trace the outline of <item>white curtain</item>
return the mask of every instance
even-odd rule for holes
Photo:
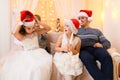
[[[108,39],[111,41],[112,45],[112,47],[115,47],[118,51],[119,53],[120,51],[120,38],[118,34],[120,34],[120,11],[119,6],[120,8],[119,4],[120,6],[120,0],[107,0],[103,1],[103,30]]]
[[[37,5],[38,1],[39,0],[12,0],[11,3],[11,14],[12,12],[11,17],[12,15],[11,20],[12,18],[11,25],[12,23],[11,28],[11,32],[13,29],[16,25],[19,18],[19,12],[22,10],[29,10],[34,13],[34,11]],[[14,38],[13,36],[11,39],[11,44],[12,42],[11,47],[12,47],[14,43],[19,45],[21,43],[15,39]]]
[[[11,3],[12,3],[12,7],[19,10],[27,9],[28,10],[34,11],[34,10],[36,7],[38,0],[12,0]]]
[[[5,1],[0,0],[0,10],[2,10],[0,13],[0,26],[1,24],[0,29],[0,59],[2,55],[9,51],[10,47],[10,17],[9,12],[10,12],[9,8],[10,4],[9,5],[10,1],[8,0],[3,0]]]
[[[84,2],[84,0],[54,0],[55,7],[57,15],[57,17],[62,19],[62,21],[66,19],[72,18],[76,17],[79,11],[79,10],[84,8],[83,4]]]

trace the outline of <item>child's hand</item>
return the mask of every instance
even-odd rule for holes
[[[68,46],[64,46],[66,47],[63,47],[63,51],[66,52],[68,52]]]
[[[95,43],[94,46],[94,48],[99,47],[103,48],[103,45],[99,43]]]
[[[31,18],[27,17],[21,22],[25,22],[25,21],[30,19]]]
[[[72,51],[74,49],[72,45],[73,44],[68,44],[68,51]]]

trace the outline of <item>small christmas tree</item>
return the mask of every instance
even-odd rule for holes
[[[56,32],[60,32],[61,31],[61,27],[60,20],[61,19],[57,18],[56,25],[56,29],[55,30]]]

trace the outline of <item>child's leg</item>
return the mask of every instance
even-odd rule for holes
[[[72,80],[72,75],[64,75],[64,79],[67,80]]]

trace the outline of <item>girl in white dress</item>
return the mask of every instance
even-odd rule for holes
[[[14,50],[14,54],[13,54],[6,59],[2,64],[1,70],[0,73],[0,80],[50,80],[52,63],[52,56],[45,50],[41,48],[39,48],[38,40],[38,36],[37,35],[50,30],[50,27],[47,25],[43,23],[39,22],[39,20],[35,17],[34,16],[31,12],[27,10],[22,10],[20,14],[21,14],[21,21],[22,21],[20,25],[19,25],[14,29],[13,34],[22,44],[23,50],[15,51]],[[41,26],[45,27],[41,30],[35,30],[34,24],[35,26],[35,19]]]
[[[61,35],[59,37],[56,44],[55,48],[56,52],[54,56],[54,62],[59,72],[62,74],[63,80],[72,80],[72,78],[81,74],[82,73],[83,65],[80,59],[79,60],[79,55],[81,43],[81,40],[76,36],[77,30],[80,26],[80,22],[79,24],[78,20],[74,19],[69,19],[71,20],[67,20],[65,23],[64,33]]]

